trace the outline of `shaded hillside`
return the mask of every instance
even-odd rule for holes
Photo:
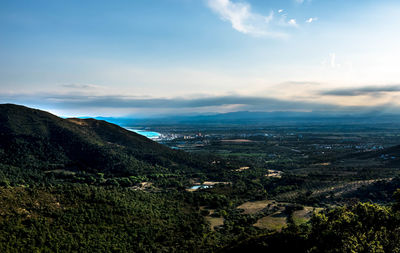
[[[77,171],[83,171],[91,173],[105,173],[122,176],[137,175],[141,176],[153,173],[176,173],[181,174],[198,172],[209,167],[209,163],[204,159],[190,155],[181,151],[172,150],[135,133],[110,123],[93,119],[63,119],[46,112],[12,104],[2,104],[0,108],[0,165],[5,171],[4,167],[15,167],[14,171],[19,170],[36,169],[42,171],[58,170]]]
[[[396,145],[388,148],[380,149],[382,150],[371,151],[359,153],[355,153],[349,154],[341,158],[343,160],[350,160],[359,161],[360,163],[365,162],[369,162],[373,161],[377,162],[382,165],[389,167],[396,167],[400,166],[400,145]]]
[[[11,188],[0,188],[1,197],[0,202],[0,252],[171,252],[192,252],[194,248],[200,248],[203,234],[207,232],[203,219],[195,209],[182,201],[176,200],[176,196],[170,195],[159,195],[119,188],[107,189],[103,187],[84,186],[63,186],[51,188],[38,188],[32,189],[19,187]]]
[[[381,152],[379,158],[381,159],[388,160],[388,163],[393,166],[400,166],[400,145],[396,145],[398,146],[391,147],[386,149]]]

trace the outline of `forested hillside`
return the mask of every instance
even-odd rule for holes
[[[374,181],[357,191],[341,202],[331,193],[332,197],[315,196],[313,192],[303,192],[307,187],[315,185],[311,176],[291,174],[289,170],[274,177],[265,176],[266,168],[261,166],[240,167],[242,162],[232,158],[223,158],[215,154],[198,154],[174,150],[110,123],[91,119],[63,119],[46,112],[15,105],[0,105],[0,252],[241,252],[248,250],[255,252],[400,252],[400,190],[390,197],[398,187],[400,180],[397,176],[386,181]],[[291,202],[279,201],[277,197],[295,192],[298,196]],[[359,203],[358,200],[370,200],[373,191],[377,200],[384,199],[383,204]],[[209,180],[208,188],[191,189],[192,184],[199,186]]]
[[[119,178],[127,184],[130,179],[134,183],[145,178],[157,178],[168,175],[180,179],[182,175],[194,175],[212,170],[217,171],[217,165],[211,163],[208,158],[190,155],[184,152],[170,149],[135,133],[108,122],[91,119],[63,119],[46,112],[16,105],[6,104],[0,106],[0,165],[1,169],[0,178],[0,184],[6,185],[12,182],[18,184],[30,184],[40,181],[46,182],[50,180],[52,175],[57,178],[67,179],[79,174],[86,179],[90,173],[90,181],[96,180],[101,181],[105,178]]]

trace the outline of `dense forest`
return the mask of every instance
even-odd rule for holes
[[[343,205],[332,205],[338,199],[316,196],[309,192],[300,191],[323,180],[322,175],[316,174],[312,177],[301,177],[288,173],[279,178],[264,177],[264,168],[255,167],[242,172],[236,170],[243,162],[214,154],[195,154],[172,149],[110,123],[91,119],[63,119],[45,112],[20,106],[7,104],[0,106],[0,252],[235,252],[249,250],[256,252],[400,252],[400,181],[397,176],[388,181],[376,181],[352,194]],[[302,192],[290,203],[281,203],[253,212],[242,211],[238,206],[256,201],[275,199],[291,190]],[[274,212],[281,207],[286,226],[278,230],[262,228],[253,225],[261,218]],[[186,190],[195,182],[208,181],[217,181],[213,188],[196,191]],[[295,213],[306,209],[308,204],[315,210],[309,220],[299,223]],[[210,226],[212,221],[223,221],[220,225]]]

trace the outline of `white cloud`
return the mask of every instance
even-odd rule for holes
[[[243,2],[239,2],[235,3],[230,0],[207,0],[208,5],[213,11],[219,15],[222,20],[227,21],[231,23],[233,28],[238,31],[242,33],[260,37],[261,36],[279,37],[283,37],[287,36],[285,33],[278,31],[273,30],[271,27],[274,16],[272,10],[268,16],[255,13],[251,10],[250,4]]]
[[[306,23],[310,23],[314,22],[318,20],[319,19],[315,17],[313,18],[308,18],[306,21]]]
[[[298,25],[295,19],[290,19],[288,22],[288,24],[292,26],[296,26],[297,28]]]
[[[341,64],[337,62],[337,57],[336,53],[330,53],[328,58],[323,60],[322,63],[323,66],[334,69],[341,68],[342,66]]]
[[[330,56],[330,65],[333,69],[334,68],[337,66],[336,61],[336,55],[335,53],[331,53]]]
[[[305,2],[310,3],[313,1],[311,0],[293,0],[298,4],[303,4]]]
[[[278,13],[282,13],[284,10],[283,9],[279,9],[278,12]]]

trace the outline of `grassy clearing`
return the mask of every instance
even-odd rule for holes
[[[206,221],[210,224],[211,231],[212,230],[214,231],[216,227],[221,226],[224,224],[224,218],[220,217],[215,217],[207,216],[205,217]]]
[[[258,228],[279,231],[283,228],[287,226],[287,216],[285,213],[285,207],[291,203],[278,202],[271,200],[262,200],[264,201],[247,202],[237,207],[239,209],[243,209],[245,214],[256,214],[260,212],[264,209],[268,207],[269,210],[275,210],[274,213],[261,218],[253,225]],[[298,210],[293,213],[293,219],[296,225],[306,224],[311,218],[314,212],[320,212],[324,208],[317,208],[309,206],[305,206],[303,210]]]
[[[276,213],[265,217],[264,217],[258,220],[254,225],[254,226],[262,229],[266,229],[271,230],[280,231],[285,227],[287,226],[286,217],[283,213],[279,212]]]
[[[283,212],[284,208],[282,208],[282,209],[275,213],[271,215],[261,218],[253,225],[259,228],[280,231],[285,227],[287,226],[287,215]],[[310,206],[306,206],[303,210],[295,211],[293,214],[293,219],[296,225],[301,225],[307,223],[311,218],[314,212],[319,212],[324,209],[322,208],[315,208]]]
[[[300,225],[305,223],[309,221],[311,218],[313,214],[316,210],[314,207],[306,206],[303,210],[295,211],[293,214],[293,219],[296,225]],[[317,209],[321,209],[323,208],[319,208]]]
[[[245,211],[242,213],[247,214],[255,214],[259,212],[268,206],[268,204],[274,204],[275,202],[276,201],[268,200],[264,200],[262,201],[246,202],[243,204],[237,207],[238,209],[242,209]]]

